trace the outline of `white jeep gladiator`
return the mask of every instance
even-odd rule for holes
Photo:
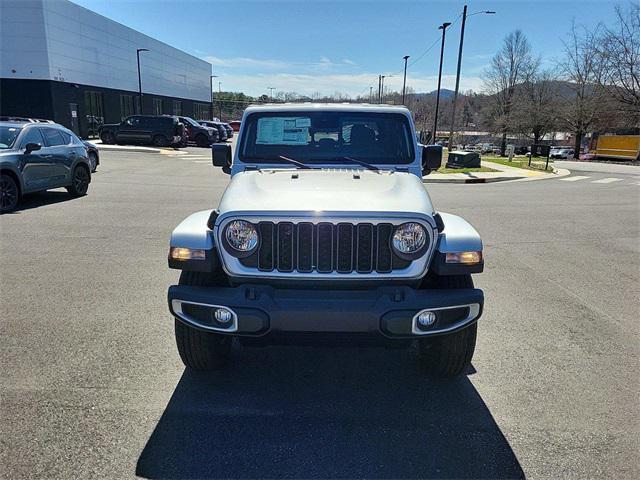
[[[419,145],[410,112],[405,107],[345,104],[282,104],[249,107],[244,113],[234,156],[229,145],[213,145],[213,164],[232,176],[217,209],[193,213],[173,231],[170,242],[169,267],[182,270],[178,284],[169,287],[168,298],[170,312],[175,318],[175,333],[179,354],[187,367],[200,370],[216,369],[227,361],[235,337],[244,345],[301,342],[328,337],[398,346],[417,344],[418,356],[431,373],[449,377],[463,373],[473,357],[478,322],[483,308],[483,291],[474,288],[471,274],[483,272],[482,242],[476,230],[462,218],[435,210],[421,178],[441,166],[442,148]]]

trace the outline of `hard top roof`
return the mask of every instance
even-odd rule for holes
[[[266,112],[289,112],[312,111],[320,111],[359,112],[386,113],[396,113],[409,114],[409,110],[405,106],[397,105],[392,105],[352,103],[312,103],[276,103],[257,105],[251,105],[246,109],[245,113]]]

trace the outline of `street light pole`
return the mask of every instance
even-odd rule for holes
[[[273,103],[273,89],[274,91],[275,87],[268,87],[268,88],[270,91],[270,102]]]
[[[446,30],[451,24],[450,22],[446,22],[437,28],[442,30],[442,39],[440,57],[439,71],[438,80],[437,90],[435,111],[434,118],[434,126],[432,138],[432,143],[435,143],[437,133],[438,117],[440,97],[441,85],[441,81],[443,62],[443,57],[445,42]]]
[[[460,75],[465,30],[466,20],[468,16],[479,14],[495,14],[495,11],[482,11],[467,15],[467,5],[464,5],[462,17],[460,40],[457,64],[456,82],[453,102],[452,107],[452,114],[448,150],[452,150],[454,127],[455,129],[455,120],[457,101],[459,90]]]
[[[407,65],[407,61],[410,56],[406,54],[403,58],[404,60],[404,76],[403,81],[402,100],[402,104],[405,105],[405,101],[406,83]]]
[[[384,80],[386,76],[385,75],[381,75],[381,96],[380,103],[382,104],[384,101]]]
[[[140,109],[140,113],[143,114],[144,111],[143,106],[143,98],[141,82],[140,59],[140,52],[147,52],[150,50],[146,49],[142,48],[142,49],[136,49],[137,61],[138,80],[139,86],[139,97],[138,95]]]
[[[211,102],[210,115],[210,119],[213,120],[214,114],[213,115],[214,107],[214,101],[213,82],[213,78],[218,78],[218,76],[216,75],[210,75],[210,90]]]
[[[219,116],[221,122],[222,120],[222,109],[221,90],[221,81],[218,82],[219,92]]]
[[[378,103],[381,103],[381,75],[379,75],[378,78]]]

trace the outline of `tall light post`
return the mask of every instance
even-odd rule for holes
[[[218,82],[219,102],[219,117],[221,121],[222,119],[222,109],[221,90],[221,81]]]
[[[380,105],[382,96],[381,90],[382,82],[382,75],[379,75],[378,78],[378,102]]]
[[[274,91],[275,87],[268,87],[268,88],[270,91],[270,102],[273,103],[273,89]]]
[[[137,60],[138,84],[139,82],[139,97],[138,95],[140,109],[140,113],[142,114],[144,110],[143,108],[143,104],[141,80],[140,59],[140,52],[147,52],[150,50],[143,48],[136,50]]]
[[[214,104],[214,97],[213,84],[213,80],[214,78],[218,78],[220,76],[214,75],[210,75],[210,88],[211,102],[210,115],[210,119],[213,120],[214,114],[213,116]]]
[[[409,54],[403,57],[404,61],[404,76],[403,81],[402,100],[402,104],[405,105],[406,82],[407,64],[408,58],[410,58]]]
[[[462,17],[460,40],[457,64],[457,70],[454,97],[452,107],[452,114],[448,150],[451,151],[453,142],[453,136],[455,125],[455,119],[460,77],[461,66],[463,46],[466,21],[467,17],[479,14],[495,14],[495,11],[480,11],[467,15],[467,5],[464,5]]]
[[[384,79],[392,77],[392,75],[381,75],[381,98],[380,103],[384,103]]]
[[[446,22],[437,28],[442,30],[442,39],[440,57],[439,71],[438,80],[437,90],[435,111],[434,118],[434,126],[432,138],[432,143],[435,143],[437,133],[438,117],[440,97],[441,85],[441,81],[443,62],[443,57],[445,42],[446,30],[451,24],[450,22]]]

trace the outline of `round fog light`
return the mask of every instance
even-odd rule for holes
[[[437,318],[436,314],[431,311],[423,311],[418,315],[417,319],[417,323],[422,327],[431,327],[435,322]]]
[[[233,315],[230,311],[226,309],[219,308],[215,310],[214,314],[214,318],[219,322],[224,324],[229,322],[233,319]]]

